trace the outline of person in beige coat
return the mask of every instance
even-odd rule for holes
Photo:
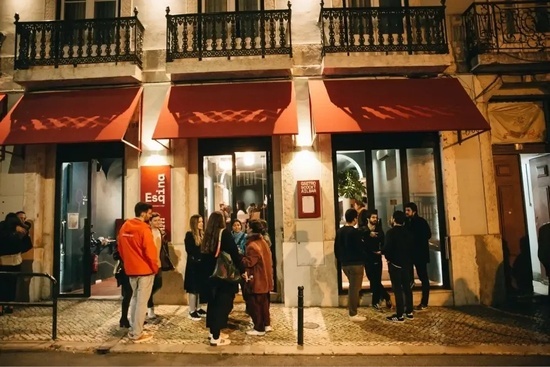
[[[245,255],[241,261],[246,269],[245,279],[248,293],[247,301],[247,308],[254,324],[254,328],[247,331],[247,335],[260,336],[265,335],[266,331],[271,331],[269,305],[270,307],[270,292],[273,288],[273,273],[272,254],[268,243],[265,241],[264,236],[266,229],[260,220],[250,220],[248,227],[248,234]]]

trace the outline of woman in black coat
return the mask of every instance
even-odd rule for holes
[[[201,245],[203,238],[204,230],[203,218],[200,215],[196,214],[190,217],[190,231],[187,232],[184,240],[187,257],[186,267],[184,277],[184,288],[188,296],[189,314],[189,318],[194,321],[199,321],[202,317],[206,317],[206,312],[200,306],[200,302],[204,303],[208,300],[205,294],[206,288],[206,275],[203,268],[201,249]]]
[[[210,297],[208,303],[206,322],[206,326],[210,329],[210,345],[215,346],[228,345],[230,342],[226,335],[221,333],[221,329],[227,326],[228,318],[229,314],[233,308],[233,303],[235,295],[238,291],[238,283],[209,277],[208,284],[210,292]],[[216,264],[216,255],[218,248],[218,244],[220,244],[220,250],[230,255],[233,262],[236,266],[240,267],[241,273],[244,269],[241,263],[241,256],[231,233],[225,229],[226,226],[224,216],[221,212],[217,211],[212,213],[208,220],[201,248],[203,264],[206,274],[211,275],[214,271]]]
[[[28,227],[19,219],[15,213],[8,213],[3,222],[0,222],[0,271],[7,272],[21,272],[22,257],[21,254],[27,252],[33,247],[31,239],[28,232]],[[17,283],[17,276],[2,275],[0,278],[0,301],[11,302],[15,300]],[[4,306],[0,312],[0,314],[13,312],[13,308],[9,306]]]

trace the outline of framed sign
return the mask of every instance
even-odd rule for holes
[[[320,203],[320,189],[319,180],[307,180],[303,181],[297,181],[298,211],[298,218],[317,218],[321,216]]]
[[[140,170],[140,200],[153,205],[153,211],[159,213],[161,218],[163,227],[166,234],[166,239],[170,241],[171,235],[171,166],[167,165],[163,166],[143,166]]]

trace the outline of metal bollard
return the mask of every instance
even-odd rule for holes
[[[304,322],[304,294],[303,296],[304,287],[299,285],[298,290],[298,305],[297,324],[298,334],[297,332],[298,337],[297,344],[301,346],[303,346],[303,342]]]

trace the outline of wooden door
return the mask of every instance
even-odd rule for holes
[[[494,155],[495,174],[501,231],[503,244],[504,262],[504,268],[508,290],[523,290],[525,293],[532,289],[532,276],[529,253],[529,244],[525,219],[525,211],[524,207],[520,165],[519,160],[519,155]],[[528,261],[528,269],[526,269],[525,261]]]
[[[533,200],[535,208],[535,219],[537,231],[545,223],[550,222],[550,155],[546,155],[531,160],[529,161],[531,182],[533,187]],[[541,272],[544,279],[547,275],[543,266],[541,266]],[[538,244],[533,244],[533,250],[538,249]]]

